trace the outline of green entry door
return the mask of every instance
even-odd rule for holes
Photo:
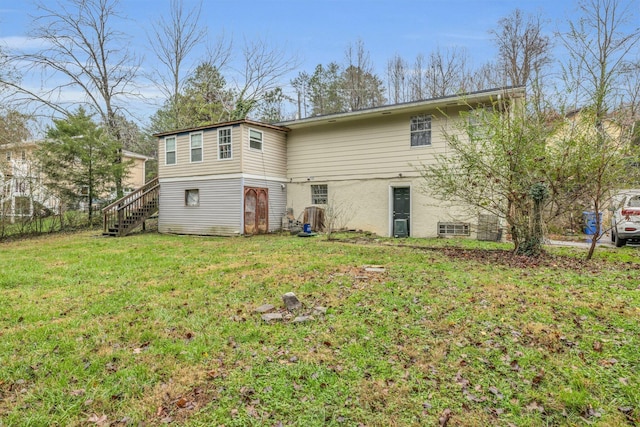
[[[410,218],[410,187],[398,187],[393,189],[393,232],[394,236],[409,236],[410,234],[409,228]],[[404,226],[398,223],[397,219],[406,220],[406,229],[403,231]]]

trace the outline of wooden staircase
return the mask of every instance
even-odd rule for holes
[[[158,212],[159,204],[159,182],[157,177],[137,190],[114,202],[102,209],[103,217],[103,235],[117,237],[125,236],[131,232],[140,225],[144,226],[145,221]]]

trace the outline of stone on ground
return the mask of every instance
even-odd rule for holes
[[[283,301],[286,307],[289,311],[293,311],[301,308],[302,306],[301,302],[299,300],[293,292],[288,292],[282,296]]]

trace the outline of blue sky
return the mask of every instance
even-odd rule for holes
[[[443,47],[454,46],[467,48],[473,66],[478,66],[493,58],[496,53],[488,32],[498,20],[517,8],[529,13],[541,13],[548,21],[549,36],[557,29],[562,29],[568,18],[575,14],[577,1],[557,0],[339,0],[203,0],[201,23],[206,26],[212,39],[223,33],[232,38],[236,46],[241,45],[243,39],[251,40],[259,37],[298,56],[301,65],[293,74],[303,70],[311,72],[318,63],[326,64],[331,61],[343,62],[346,45],[361,39],[370,53],[376,72],[383,78],[387,61],[397,53],[411,63],[419,52],[427,55],[438,46]],[[122,29],[132,36],[130,47],[145,57],[144,67],[153,67],[153,56],[147,49],[146,33],[161,14],[168,12],[169,0],[120,0],[122,14],[128,18]],[[25,42],[31,23],[31,16],[37,13],[32,1],[0,0],[0,44],[10,48]],[[187,8],[198,3],[194,0],[184,0]],[[198,52],[190,58],[197,63]],[[49,4],[57,0],[42,0]]]

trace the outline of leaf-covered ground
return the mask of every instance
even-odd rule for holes
[[[451,426],[640,425],[640,252],[639,248],[601,249],[590,263],[582,261],[584,253],[561,249],[534,260],[512,256],[505,246],[467,241],[365,239],[348,236],[336,242],[278,236],[227,239],[145,234],[119,239],[102,239],[86,233],[0,244],[0,425],[192,425],[259,426],[298,425],[375,426],[446,425]],[[305,306],[299,313],[287,313],[280,297],[293,290]],[[267,324],[254,309],[272,303],[285,319]],[[294,316],[311,313],[313,321],[295,324]],[[312,313],[317,305],[327,308],[326,314]]]

